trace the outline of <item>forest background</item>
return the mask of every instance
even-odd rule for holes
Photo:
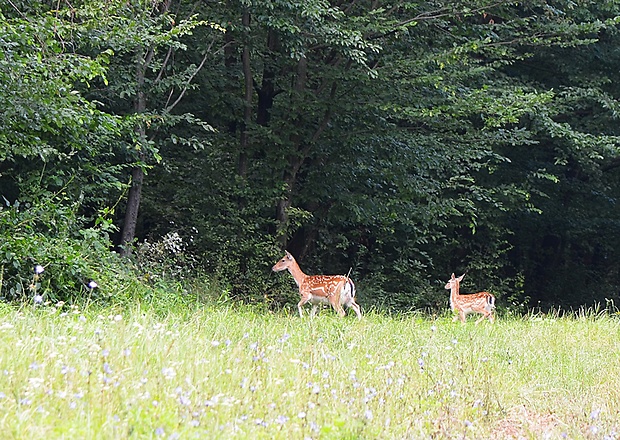
[[[441,309],[448,305],[444,285],[452,272],[467,273],[463,290],[488,290],[496,294],[500,307],[518,312],[533,307],[570,307],[617,304],[620,294],[620,141],[619,134],[620,3],[615,1],[331,1],[317,0],[195,1],[177,0],[41,1],[9,0],[0,7],[0,296],[5,300],[71,300],[83,297],[105,300],[131,294],[130,285],[175,287],[180,294],[205,283],[220,286],[226,300],[265,304],[276,309],[296,303],[291,278],[270,273],[271,265],[288,249],[307,273],[350,273],[357,283],[360,305],[384,310]]]

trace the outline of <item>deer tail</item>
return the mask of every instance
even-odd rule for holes
[[[487,299],[488,304],[493,308],[495,308],[495,299],[494,295],[490,294],[489,295]]]
[[[355,298],[356,292],[355,285],[351,279],[347,277],[347,281],[346,282],[350,291],[350,294],[351,298]]]

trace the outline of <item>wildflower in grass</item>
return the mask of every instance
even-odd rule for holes
[[[171,379],[175,377],[176,375],[176,371],[171,367],[164,367],[162,370],[162,375],[167,379]]]
[[[435,332],[437,329],[438,328],[434,325],[433,324],[430,328],[432,332]]]
[[[38,294],[33,297],[34,304],[41,304],[43,301],[43,296]]]
[[[365,392],[370,401],[370,399],[372,399],[378,395],[378,391],[374,387],[370,387],[365,389]]]
[[[160,437],[166,434],[163,428],[161,427],[157,427],[154,432],[155,436]]]
[[[28,381],[32,388],[37,389],[35,388],[39,388],[43,385],[44,379],[40,378],[29,378],[29,380]]]
[[[302,411],[300,411],[297,416],[298,418],[303,419],[306,417],[306,412]]]
[[[39,275],[44,272],[45,269],[44,268],[42,265],[36,265],[34,269],[36,275]]]
[[[394,368],[395,362],[393,361],[389,361],[388,364],[381,366],[377,367],[376,370],[387,370],[392,368],[393,366]]]
[[[259,426],[267,427],[270,425],[267,422],[259,418],[255,419],[255,424]]]
[[[373,420],[373,416],[374,418],[372,411],[369,409],[367,409],[364,414],[365,419],[369,421]]]
[[[351,370],[349,374],[349,377],[352,382],[357,382],[356,371],[357,370]]]
[[[283,415],[279,415],[276,419],[276,423],[283,425],[287,423],[289,419],[288,417]]]
[[[606,434],[603,438],[603,440],[617,440],[618,437],[616,431],[614,430],[612,430],[612,432],[608,434]]]
[[[87,285],[89,289],[93,290],[94,289],[98,287],[98,284],[93,280],[91,280]]]
[[[287,341],[290,337],[291,336],[287,333],[285,333],[279,340],[280,343],[283,343]]]

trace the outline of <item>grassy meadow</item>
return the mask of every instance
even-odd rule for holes
[[[453,323],[449,315],[436,319],[420,315],[388,316],[369,312],[361,322],[351,314],[342,320],[326,309],[313,319],[228,306],[178,306],[167,312],[148,307],[86,309],[65,306],[17,307],[5,305],[0,306],[0,437],[5,438],[122,439],[126,438],[199,439],[262,438],[273,439],[534,438],[620,438],[620,352],[619,347],[620,321],[614,316],[499,318],[495,324]]]

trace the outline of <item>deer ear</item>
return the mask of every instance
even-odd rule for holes
[[[451,279],[455,279],[455,274],[453,273],[452,272]]]
[[[286,256],[290,259],[292,259],[293,258],[291,254],[286,250],[285,249]]]
[[[462,282],[463,277],[464,279],[465,274],[462,275],[456,279],[460,282],[461,280]]]

